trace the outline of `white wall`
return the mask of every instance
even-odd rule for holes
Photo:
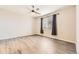
[[[67,7],[66,7],[55,12],[55,13],[59,13],[59,15],[57,15],[57,31],[58,35],[57,36],[51,35],[50,31],[44,31],[44,34],[40,34],[40,19],[38,19],[40,18],[36,19],[37,24],[36,22],[36,30],[37,28],[36,32],[37,34],[49,37],[58,39],[70,42],[75,43],[76,41],[76,36],[75,38],[76,34],[75,32],[76,32],[75,26],[77,25],[75,25],[76,19],[76,13],[75,15],[76,11],[75,6],[69,6]]]
[[[39,17],[38,19],[34,19],[30,16],[26,14],[27,15],[23,15],[12,12],[7,10],[1,9],[0,10],[0,40],[3,39],[13,38],[16,37],[30,35],[35,34],[39,34],[42,35],[42,34],[40,34],[40,21]],[[70,6],[68,7],[67,7],[63,9],[59,10],[56,12],[54,13],[60,13],[57,17],[57,29],[58,35],[56,36],[50,35],[52,34],[48,32],[50,31],[44,32],[48,34],[43,34],[44,35],[42,36],[47,36],[52,38],[56,38],[62,40],[70,42],[74,42],[73,43],[76,41],[75,37],[76,39],[75,34],[75,19],[76,21],[75,16],[75,6]]]
[[[79,5],[77,5],[77,11],[76,9],[77,13],[76,11],[77,18],[76,23],[76,38],[77,42],[76,45],[77,49],[76,47],[78,55],[79,53]]]
[[[9,10],[0,9],[0,40],[3,39],[13,38],[16,37],[21,36],[32,35],[33,33],[32,29],[33,27],[32,28],[33,24],[32,26],[33,22],[33,18],[27,15],[22,15],[8,11]]]

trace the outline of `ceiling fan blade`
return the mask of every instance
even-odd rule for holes
[[[25,8],[30,11],[31,11],[31,9],[27,7]]]
[[[40,8],[35,9],[38,11],[39,9]]]
[[[40,14],[39,12],[34,11],[35,13]]]
[[[34,8],[34,5],[32,5],[32,8]]]

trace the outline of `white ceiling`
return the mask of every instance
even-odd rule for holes
[[[38,15],[34,15],[36,14],[32,15],[32,13],[29,12],[31,11],[27,10],[29,9],[27,8],[32,9],[32,6],[30,5],[0,5],[0,9],[1,8],[14,12],[22,14],[31,14],[29,15],[35,16],[40,16]],[[41,10],[37,11],[40,12],[40,15],[44,15],[48,13],[54,12],[56,10],[60,8],[65,7],[65,5],[35,5],[35,8],[39,8]]]

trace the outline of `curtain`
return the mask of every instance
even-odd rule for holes
[[[43,34],[44,33],[43,28],[43,18],[41,18],[41,24],[40,33]]]
[[[54,14],[52,20],[52,33],[50,34],[55,35],[57,35],[57,25],[56,20],[57,16],[58,15]]]

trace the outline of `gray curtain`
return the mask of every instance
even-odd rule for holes
[[[58,15],[54,14],[52,20],[52,33],[50,34],[55,35],[57,35],[57,25],[56,20],[57,16]]]
[[[40,33],[43,34],[44,33],[43,28],[43,18],[41,18],[41,22]]]

